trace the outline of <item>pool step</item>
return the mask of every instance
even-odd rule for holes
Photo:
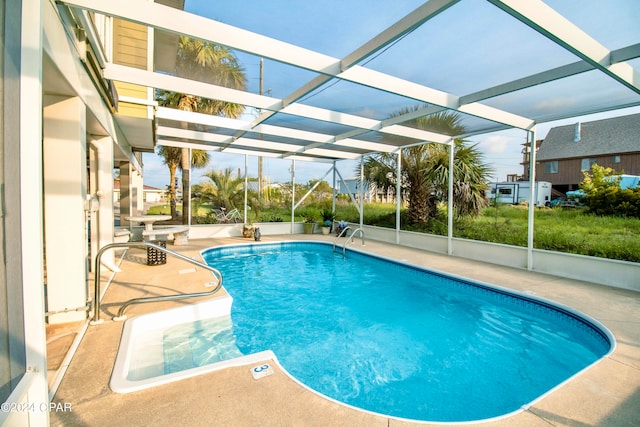
[[[165,374],[181,371],[242,356],[242,354],[237,347],[232,325],[230,318],[226,317],[201,320],[196,322],[177,326],[166,331],[164,338],[164,356]]]

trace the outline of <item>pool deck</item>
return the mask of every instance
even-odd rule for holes
[[[230,368],[127,394],[119,394],[110,390],[109,383],[124,322],[111,321],[122,302],[132,297],[205,290],[203,284],[212,280],[209,272],[170,256],[166,265],[147,266],[145,250],[130,249],[123,256],[120,273],[115,274],[103,300],[102,311],[103,324],[88,327],[70,362],[60,358],[59,367],[66,371],[53,400],[69,406],[71,410],[50,413],[51,426],[100,426],[115,425],[138,426],[160,425],[217,426],[395,426],[420,426],[437,424],[401,420],[364,412],[331,401],[305,388],[293,380],[276,365],[274,375],[254,380],[248,366]],[[479,423],[484,426],[609,426],[640,426],[640,293],[458,258],[371,241],[362,247],[356,238],[355,248],[437,270],[517,290],[564,304],[591,316],[606,325],[618,341],[613,353],[519,412],[509,416]],[[167,246],[185,255],[199,259],[201,249],[228,243],[249,243],[253,241],[239,238],[191,240],[189,246]],[[127,310],[128,316],[189,303],[184,301],[134,305]],[[308,235],[263,236],[262,241],[299,240],[321,240],[333,242],[334,236]],[[110,272],[102,271],[103,284],[109,279]],[[60,327],[66,338],[72,333]]]

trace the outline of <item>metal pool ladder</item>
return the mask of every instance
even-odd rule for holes
[[[110,249],[117,248],[131,248],[135,247],[142,248],[147,247],[163,252],[205,269],[211,271],[216,278],[217,282],[213,289],[206,292],[202,292],[146,297],[134,298],[127,301],[121,306],[116,317],[112,320],[124,320],[123,313],[128,306],[134,304],[174,300],[196,297],[202,297],[212,295],[222,288],[223,278],[219,270],[174,251],[165,248],[159,245],[149,242],[122,242],[108,244],[102,247],[98,252],[95,259],[94,278],[95,286],[93,308],[94,310],[93,319],[90,324],[99,324],[103,322],[100,318],[100,271],[101,265],[100,261],[104,252]]]
[[[364,230],[361,228],[356,228],[347,239],[343,245],[343,257],[347,256],[346,255],[346,247],[348,243],[354,240],[355,235],[359,232],[361,236],[362,246],[365,246],[365,241]],[[353,229],[349,226],[346,226],[341,232],[334,241],[333,246],[333,252],[335,252],[336,245],[339,238],[346,234],[348,230]]]

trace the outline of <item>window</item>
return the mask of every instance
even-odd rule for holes
[[[596,159],[592,158],[585,158],[581,160],[581,169],[582,171],[586,171],[590,170],[592,165],[596,162]]]
[[[551,174],[558,173],[558,161],[550,161],[544,163],[544,172],[548,174]]]
[[[618,155],[614,155],[613,158],[613,163],[620,163],[621,159],[620,161],[620,156]]]

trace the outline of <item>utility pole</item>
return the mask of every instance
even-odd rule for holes
[[[258,200],[261,201],[262,199],[262,181],[263,175],[262,166],[263,160],[262,156],[258,156]],[[259,90],[259,94],[263,96],[264,90],[263,86],[264,74],[264,60],[262,57],[260,60],[260,69]],[[261,109],[260,112],[261,115]]]

